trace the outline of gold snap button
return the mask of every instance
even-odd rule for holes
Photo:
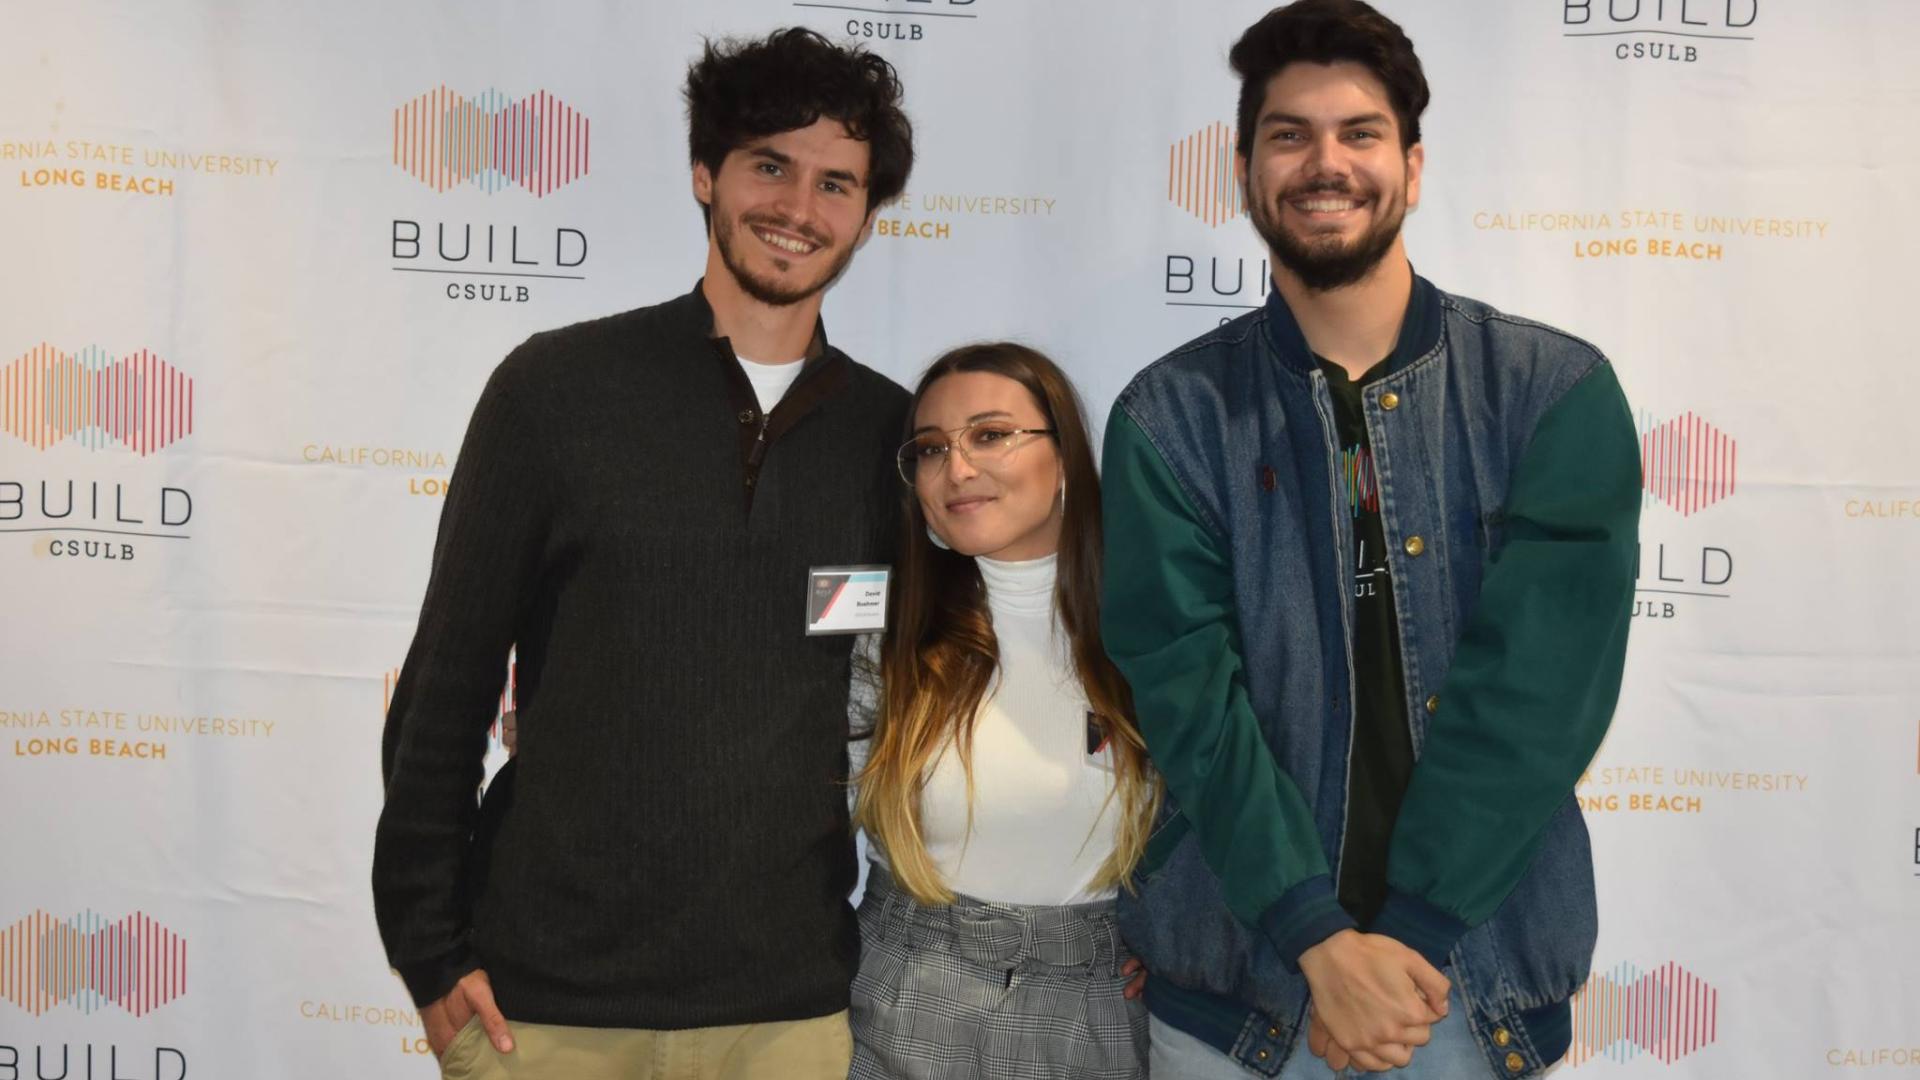
[[[1493,1039],[1497,1046],[1504,1048],[1509,1046],[1512,1040],[1511,1032],[1504,1028],[1496,1028],[1493,1034]]]
[[[1269,1051],[1263,1049],[1257,1052],[1256,1057],[1259,1060],[1264,1061],[1270,1056]]]
[[[1525,1061],[1523,1057],[1516,1052],[1509,1052],[1505,1059],[1505,1065],[1510,1072],[1517,1073],[1522,1071],[1525,1067]]]
[[[1404,548],[1408,555],[1416,557],[1420,556],[1424,551],[1424,542],[1422,538],[1416,535],[1410,537],[1405,541]]]
[[[1380,399],[1380,405],[1384,410],[1391,411],[1398,407],[1400,400],[1397,394],[1389,391],[1383,394]]]
[[[1430,715],[1436,713],[1439,703],[1438,695],[1431,695],[1424,701],[1425,709]],[[1511,1037],[1502,1029],[1495,1034],[1496,1041],[1503,1046],[1507,1044],[1503,1039]]]

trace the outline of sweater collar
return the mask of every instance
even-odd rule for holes
[[[703,339],[720,343],[729,356],[735,355],[729,339],[716,335],[713,310],[704,293],[703,278],[697,279],[690,293],[675,302],[676,327]],[[834,351],[827,338],[823,317],[817,317],[813,336],[805,354],[810,369]]]
[[[1396,344],[1386,359],[1383,376],[1395,374],[1439,344],[1442,328],[1440,293],[1431,283],[1416,273],[1413,277],[1407,308]],[[1286,366],[1302,374],[1316,369],[1317,361],[1285,299],[1277,287],[1271,288],[1265,306],[1265,327],[1269,342]]]
[[[1058,554],[1050,554],[1036,559],[1016,561],[1004,561],[978,556],[975,561],[986,589],[989,608],[996,613],[1027,616],[1046,616],[1052,611]]]

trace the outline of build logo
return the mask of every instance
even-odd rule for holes
[[[866,0],[849,3],[793,0],[792,7],[809,13],[800,17],[824,19],[819,29],[857,40],[914,43],[927,41],[948,29],[971,25],[982,16],[978,13],[979,0]]]
[[[1761,0],[1559,0],[1563,36],[1607,48],[1616,60],[1667,64],[1695,64],[1713,54],[1754,42]]]
[[[117,358],[104,349],[90,346],[71,353],[42,342],[0,367],[0,432],[54,458],[69,449],[147,458],[177,445],[195,431],[195,380],[147,348]],[[139,481],[139,470],[108,466],[95,475],[26,475],[0,470],[0,533],[30,534],[33,556],[125,564],[135,560],[146,540],[186,540],[195,505],[187,488]]]
[[[516,100],[493,88],[470,98],[441,85],[399,105],[391,112],[391,161],[395,167],[441,197],[469,191],[492,195],[511,189],[543,201],[588,176],[591,165],[591,122],[583,112],[547,90],[538,90]],[[515,304],[534,300],[543,282],[584,280],[589,248],[587,231],[576,222],[521,213],[513,220],[436,220],[440,215],[417,211],[392,216],[387,240],[390,270],[448,278],[435,292],[449,300]]]
[[[1263,245],[1245,219],[1248,205],[1234,170],[1236,128],[1230,123],[1218,121],[1176,139],[1169,147],[1165,178],[1165,196],[1169,204],[1209,227],[1209,232],[1195,235],[1195,245],[1217,249],[1207,253],[1170,253],[1163,256],[1162,299],[1167,307],[1215,309],[1219,322],[1224,323],[1238,312],[1253,310],[1263,303],[1270,289],[1270,271]],[[1219,254],[1221,245],[1245,254]]]
[[[1643,411],[1638,419],[1642,464],[1643,513],[1634,616],[1638,619],[1672,619],[1687,611],[1689,604],[1708,599],[1730,599],[1736,561],[1731,544],[1715,536],[1713,543],[1701,541],[1698,530],[1686,530],[1686,539],[1660,534],[1677,526],[1672,516],[1687,520],[1736,496],[1739,459],[1737,440],[1691,410],[1664,420]]]

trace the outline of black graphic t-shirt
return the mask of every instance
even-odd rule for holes
[[[1355,720],[1350,765],[1347,827],[1338,884],[1338,902],[1365,928],[1377,914],[1386,897],[1387,859],[1397,815],[1410,777],[1413,761],[1391,579],[1372,452],[1363,414],[1362,388],[1387,372],[1384,360],[1354,382],[1340,366],[1319,358],[1332,397],[1339,445],[1342,490],[1353,518],[1353,640]]]

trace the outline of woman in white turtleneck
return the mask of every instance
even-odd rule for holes
[[[1133,721],[1130,694],[1099,640],[1100,518],[1097,472],[1077,397],[1056,364],[1029,348],[996,342],[959,348],[935,362],[917,386],[900,460],[905,527],[891,591],[887,635],[855,651],[856,820],[871,839],[874,865],[860,913],[864,952],[851,1003],[855,1078],[1143,1077],[1146,1017],[1129,978],[1137,968],[1114,926],[1114,900],[1143,848],[1159,791]]]
[[[1097,880],[1114,847],[1115,802],[1110,764],[1098,757],[1087,759],[1086,704],[1052,608],[1058,553],[1017,561],[976,556],[998,649],[999,666],[990,699],[976,712],[972,745],[974,792],[970,800],[958,754],[951,749],[938,758],[921,794],[921,827],[930,856],[948,887],[956,893],[1020,904],[1064,904],[1113,899],[1115,886]]]

